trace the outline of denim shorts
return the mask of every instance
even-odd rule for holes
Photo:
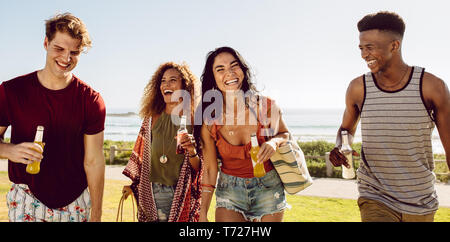
[[[285,195],[283,186],[277,172],[273,169],[267,173],[264,177],[258,178],[242,178],[229,175],[220,172],[216,191],[216,208],[224,208],[241,213],[247,221],[260,221],[263,216],[277,213],[285,210],[288,206]]]
[[[169,218],[171,207],[173,200],[175,188],[175,186],[168,186],[163,184],[157,183],[152,183],[152,186],[154,198],[157,210],[158,216],[158,221],[161,222],[167,222]]]

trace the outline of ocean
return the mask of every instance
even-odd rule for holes
[[[294,137],[301,141],[308,141],[323,140],[334,143],[336,138],[337,131],[342,120],[343,109],[285,109],[283,112],[283,118]],[[136,113],[137,111],[130,109],[110,109],[107,114],[105,128],[105,139],[117,141],[135,141],[141,125],[142,121]],[[445,153],[436,128],[435,127],[432,138],[433,153]],[[361,134],[359,125],[353,142],[361,142]]]
[[[283,118],[290,131],[294,136],[296,140],[307,141],[323,140],[334,143],[336,138],[337,131],[342,120],[343,110],[339,109],[285,109],[283,112]],[[137,115],[137,111],[132,109],[117,108],[108,110],[105,123],[105,140],[122,141],[135,141],[142,122],[141,118]],[[441,154],[445,153],[436,128],[433,130],[432,140],[433,152]],[[359,125],[353,142],[361,142],[361,134]],[[10,130],[9,128],[4,136],[10,137]]]

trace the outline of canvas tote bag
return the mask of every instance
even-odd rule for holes
[[[304,155],[301,149],[296,142],[292,139],[292,135],[289,134],[290,137],[289,141],[279,147],[274,155],[272,155],[271,160],[276,170],[279,175],[284,186],[284,188],[287,193],[292,195],[297,193],[312,185],[313,181],[309,173],[306,163]]]
[[[312,185],[313,181],[308,170],[303,152],[296,142],[293,138],[291,132],[289,132],[289,140],[284,144],[278,147],[274,155],[270,158],[284,186],[284,188],[287,193],[292,195],[297,193]],[[261,121],[260,114],[259,116],[260,111],[267,113],[267,103],[262,102],[260,107],[259,101],[264,99],[258,98],[249,105],[250,109],[260,122]],[[264,129],[266,140],[274,136],[274,130],[265,124]],[[251,104],[257,103],[257,106],[251,105]]]

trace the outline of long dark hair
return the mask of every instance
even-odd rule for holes
[[[218,89],[216,82],[214,78],[213,69],[213,65],[216,57],[221,53],[226,52],[232,55],[237,59],[241,69],[244,73],[244,78],[241,89],[245,92],[244,93],[250,90],[256,91],[255,85],[251,82],[252,74],[248,65],[239,52],[230,47],[225,46],[217,48],[213,51],[211,51],[207,54],[206,61],[201,77],[202,87],[202,93],[206,93],[208,90],[212,90],[213,88]]]
[[[234,56],[237,60],[241,69],[244,73],[244,79],[242,84],[241,89],[245,94],[249,91],[256,94],[258,92],[252,80],[253,75],[252,74],[249,66],[243,58],[239,53],[239,52],[230,47],[224,46],[209,52],[206,57],[206,62],[200,79],[202,84],[202,89],[201,100],[195,114],[198,121],[201,116],[202,124],[196,124],[194,127],[194,132],[196,135],[196,142],[199,143],[199,139],[200,135],[201,127],[205,120],[203,120],[203,114],[206,108],[216,100],[206,101],[204,100],[203,95],[209,91],[214,90],[220,91],[217,86],[216,81],[214,77],[213,70],[213,65],[216,57],[220,54],[225,52],[230,54]],[[222,112],[222,106],[215,115],[214,119],[221,118]]]

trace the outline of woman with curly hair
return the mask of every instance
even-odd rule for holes
[[[180,115],[187,116],[187,120],[192,120],[196,94],[199,90],[199,81],[192,73],[187,65],[169,62],[160,65],[145,88],[140,111],[143,122],[130,159],[123,173],[132,180],[131,186],[125,186],[123,192],[128,193],[133,192],[138,204],[138,220],[142,222],[166,221],[171,222],[177,221],[181,222],[198,221],[199,213],[201,186],[199,182],[202,174],[202,159],[198,151],[192,131],[192,125],[187,125],[188,132],[181,137],[181,146],[184,151],[183,155],[177,153],[177,142],[175,138],[180,125]],[[182,96],[176,94],[180,92],[187,94]]]
[[[200,213],[200,221],[207,221],[207,214],[211,201],[212,195],[217,185],[215,222],[222,222],[226,221],[239,222],[249,221],[278,222],[282,221],[284,211],[287,206],[283,185],[273,165],[269,159],[275,152],[278,147],[289,139],[289,132],[274,101],[259,94],[251,81],[251,76],[248,65],[237,51],[229,47],[222,47],[208,53],[206,62],[201,79],[203,96],[202,107],[204,124],[200,127],[196,126],[197,132],[200,128],[203,155],[205,162],[205,170],[202,182],[203,191],[202,196],[202,207]],[[265,175],[258,175],[254,173],[253,163],[250,154],[252,134],[256,136],[255,143],[260,146],[257,161],[262,164]],[[221,160],[219,169],[218,159]],[[211,105],[216,107],[211,109]]]

